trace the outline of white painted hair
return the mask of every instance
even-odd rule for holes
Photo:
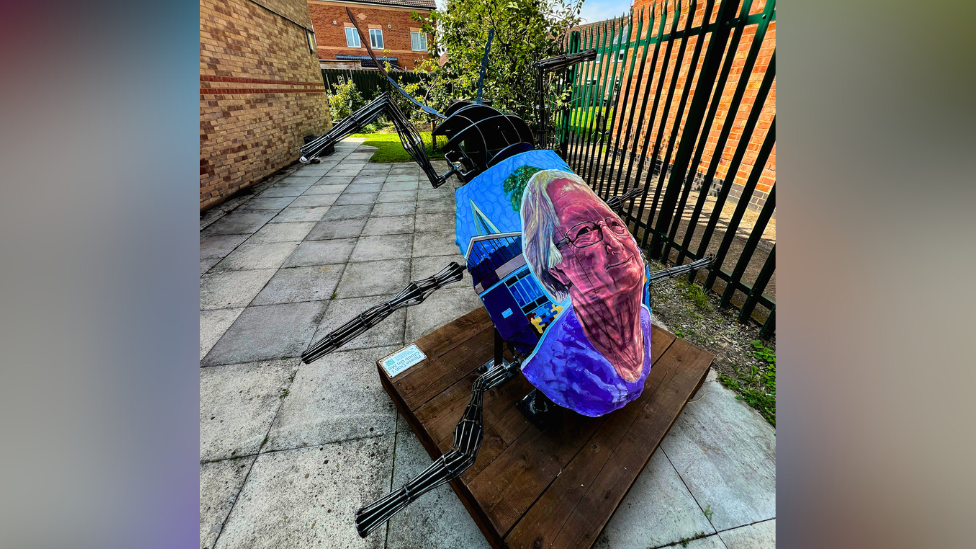
[[[591,193],[593,192],[583,179],[574,174],[558,170],[543,170],[533,175],[527,183],[522,199],[521,212],[523,254],[531,270],[556,303],[564,301],[569,296],[569,287],[557,280],[549,273],[549,269],[561,263],[563,258],[555,243],[560,239],[556,232],[559,222],[556,212],[547,192],[548,185],[555,180],[562,179],[569,180],[574,187],[579,187]]]

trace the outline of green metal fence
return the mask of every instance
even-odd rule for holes
[[[775,101],[769,96],[775,80],[775,46],[764,42],[770,22],[775,21],[775,0],[660,0],[650,9],[593,25],[571,34],[564,49],[569,52],[596,48],[598,59],[569,69],[560,77],[571,106],[556,117],[560,154],[605,199],[643,184],[643,194],[632,202],[623,215],[650,258],[680,264],[714,253],[713,268],[688,276],[720,294],[722,306],[737,305],[740,321],[753,318],[763,323],[762,336],[767,337],[775,331],[775,297],[769,282],[775,278],[775,222],[770,223],[775,207],[775,184],[764,194],[756,191],[775,143],[775,113],[759,122],[768,98],[773,114]],[[715,176],[720,164],[727,168],[723,181]]]
[[[333,84],[337,84],[342,80],[353,80],[357,89],[366,101],[372,100],[374,96],[385,90],[385,78],[376,70],[327,69],[322,69],[323,80],[329,93],[333,91]],[[391,72],[390,74],[401,86],[420,81],[420,76],[411,72]]]

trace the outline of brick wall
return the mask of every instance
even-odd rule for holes
[[[310,51],[304,27],[312,28],[306,0],[260,0],[261,4],[282,15],[276,15],[248,0],[201,0],[200,112],[201,166],[200,208],[204,210],[218,204],[242,188],[251,185],[297,159],[304,136],[324,133],[331,125],[324,85],[316,55]]]
[[[703,176],[715,154],[715,148],[724,124],[731,121],[733,125],[719,160],[711,190],[716,191],[728,176],[728,166],[740,141],[743,128],[755,102],[759,87],[775,49],[776,21],[772,21],[769,25],[739,108],[733,120],[728,119],[731,100],[742,74],[746,58],[755,36],[757,25],[745,26],[725,87],[699,168],[699,176]],[[774,81],[749,144],[729,195],[731,200],[738,201],[775,114],[776,98]],[[627,145],[627,150],[640,152],[646,132],[651,131],[647,155],[653,151],[668,89],[670,85],[680,42],[674,42],[660,100],[650,128],[646,122],[650,117],[654,99],[653,95],[649,99],[643,131]],[[688,69],[698,36],[693,36],[688,41],[662,139],[659,160],[663,158],[669,144],[668,139],[676,117],[682,91],[687,84]],[[762,206],[776,178],[776,151],[774,147],[750,202],[754,209]],[[653,44],[647,54],[644,80],[637,86],[635,66],[630,98],[636,93],[638,98],[636,105],[640,108],[653,54]],[[658,62],[653,71],[654,78],[650,89],[653,94],[661,74],[667,43],[661,45]],[[643,8],[648,15],[655,2],[660,15],[662,0],[634,0],[634,13],[638,12]],[[697,85],[697,74],[703,63],[708,42],[707,36],[691,84],[693,94]],[[691,27],[699,26],[704,18],[705,2],[699,2]],[[689,2],[680,2],[683,11],[677,25],[678,30],[685,27]],[[753,0],[749,14],[761,13],[765,7],[765,0]],[[671,33],[672,17],[669,13],[663,34]],[[625,123],[631,112],[629,103],[621,117]],[[680,140],[684,127],[682,120],[676,139]],[[631,30],[631,40],[635,39],[636,25]],[[714,8],[711,21],[715,21],[718,9]],[[646,16],[642,39],[646,36],[647,20]],[[655,22],[652,36],[657,34],[658,22]],[[626,71],[621,86],[626,85]],[[675,3],[668,1],[670,10]],[[741,0],[736,15],[741,10]],[[642,53],[638,50],[638,61]],[[686,109],[691,101],[691,94]]]
[[[308,6],[315,29],[318,46],[319,59],[336,59],[336,54],[363,56],[368,55],[365,46],[358,48],[348,48],[344,27],[352,25],[345,11],[347,7],[352,11],[368,40],[368,27],[382,28],[385,53],[375,50],[376,56],[397,57],[400,68],[411,70],[424,59],[428,57],[427,52],[411,51],[410,30],[419,31],[420,24],[411,18],[411,11],[425,17],[429,16],[430,11],[414,8],[375,6],[368,6],[360,4],[308,0]]]

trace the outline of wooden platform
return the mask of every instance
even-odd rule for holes
[[[654,326],[652,338],[653,366],[640,399],[601,418],[588,418],[558,407],[554,426],[540,432],[516,409],[515,403],[533,388],[521,374],[485,395],[485,439],[475,464],[451,485],[493,547],[531,548],[591,546],[689,399],[702,384],[714,356]],[[453,430],[468,402],[477,367],[492,357],[494,332],[486,310],[479,309],[414,342],[429,358],[392,378],[377,363],[382,383],[433,459],[451,448]]]

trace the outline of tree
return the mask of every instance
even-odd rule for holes
[[[351,112],[357,110],[365,104],[365,102],[352,79],[345,79],[340,77],[338,83],[333,83],[334,92],[327,95],[331,115],[334,122],[338,121],[350,115]]]
[[[455,99],[475,99],[484,50],[490,27],[495,30],[482,96],[499,110],[515,114],[533,126],[537,125],[536,100],[536,75],[535,62],[560,53],[560,48],[570,28],[579,24],[579,11],[583,0],[448,0],[444,11],[434,10],[427,19],[414,14],[414,18],[423,24],[423,31],[435,38],[429,42],[429,49],[434,58],[426,60],[420,69],[425,75],[428,92],[425,99],[429,104],[442,111]],[[549,96],[561,102],[554,82],[547,82]],[[448,62],[442,66],[435,61],[441,52],[447,52]]]

